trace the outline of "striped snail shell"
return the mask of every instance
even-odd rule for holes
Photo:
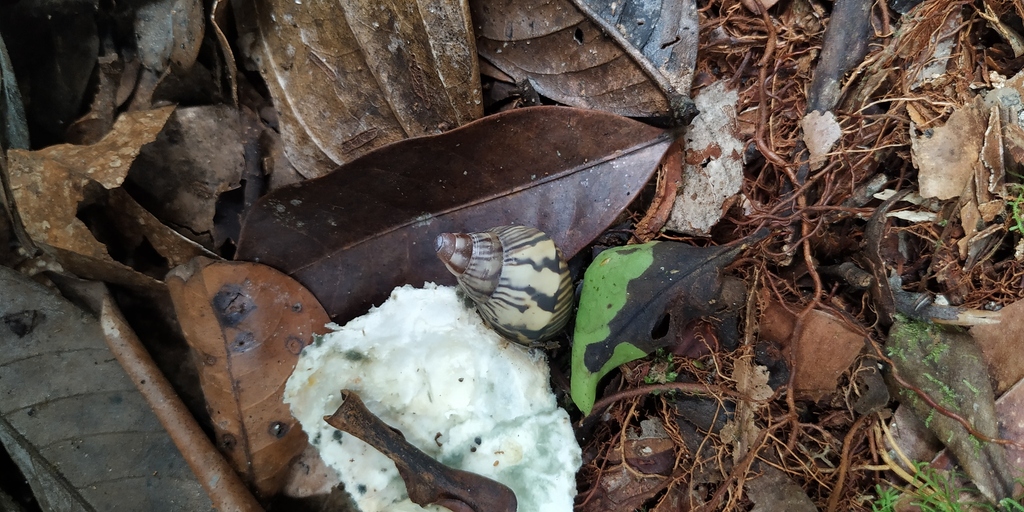
[[[546,234],[536,229],[522,226],[501,226],[477,233],[445,233],[438,236],[435,242],[435,249],[439,258],[457,279],[459,287],[475,302],[481,315],[492,328],[506,338],[528,346],[551,338],[563,329],[568,321],[572,307],[572,289],[567,265],[560,251]]]

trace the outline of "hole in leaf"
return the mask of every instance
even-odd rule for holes
[[[668,334],[670,323],[670,316],[667,312],[661,316],[661,317],[651,332],[651,337],[656,340],[662,338]]]
[[[576,27],[573,37],[577,44],[582,44],[583,42],[583,37],[584,35],[582,29]]]
[[[660,47],[663,50],[678,43],[681,39],[678,35],[675,38],[667,42],[661,44]]]

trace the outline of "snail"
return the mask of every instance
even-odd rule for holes
[[[457,279],[459,287],[474,301],[480,314],[493,329],[506,338],[524,345],[530,346],[549,339],[562,330],[568,321],[572,308],[573,293],[567,265],[560,251],[546,234],[536,229],[522,226],[501,226],[477,233],[443,233],[435,239],[435,249],[439,258]]]

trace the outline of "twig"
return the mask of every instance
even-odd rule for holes
[[[104,285],[98,285],[102,289],[96,301],[90,300],[100,313],[100,322],[107,343],[115,357],[151,407],[153,411],[211,499],[215,508],[224,512],[261,511],[261,507],[252,494],[205,434],[153,360],[114,303]]]
[[[858,433],[872,416],[861,416],[851,427],[844,438],[838,477],[828,500],[827,509],[830,512],[834,512],[837,508],[842,492],[850,465],[850,459],[849,454],[854,435]]]

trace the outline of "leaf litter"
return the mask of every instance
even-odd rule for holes
[[[798,1],[776,4],[697,1],[691,14],[699,33],[664,39],[678,12],[637,1],[597,7],[584,1],[523,8],[479,0],[451,9],[443,35],[421,33],[426,24],[395,22],[404,44],[384,52],[378,23],[412,19],[408,10],[378,14],[345,8],[345,22],[329,27],[279,21],[303,16],[301,3],[262,4],[235,12],[237,28],[216,4],[216,30],[208,30],[196,2],[163,2],[100,20],[24,7],[0,25],[21,90],[34,151],[6,151],[1,236],[12,248],[0,261],[53,283],[72,275],[111,282],[118,298],[145,302],[166,293],[164,272],[199,255],[231,257],[235,240],[242,259],[258,259],[286,271],[304,266],[287,230],[333,218],[336,225],[298,238],[331,248],[316,257],[364,262],[430,244],[416,222],[458,210],[458,228],[475,229],[512,221],[537,223],[568,247],[578,279],[603,249],[630,241],[673,240],[702,248],[721,247],[765,228],[771,236],[720,267],[728,307],[669,329],[673,343],[615,367],[595,383],[593,415],[571,410],[586,458],[578,476],[576,509],[726,510],[813,506],[827,510],[871,510],[890,487],[908,489],[908,501],[925,499],[913,490],[943,466],[931,447],[915,450],[909,464],[892,448],[892,419],[917,408],[923,423],[948,424],[939,434],[968,476],[947,478],[989,500],[1013,494],[999,451],[1018,468],[1021,439],[1015,415],[1019,383],[1012,313],[1024,294],[1020,168],[1024,159],[1020,114],[1020,6],[1009,1],[871,3]],[[120,188],[128,169],[144,166],[126,155],[123,172],[92,178],[57,162],[76,153],[105,162],[118,151],[149,152],[162,124],[132,133],[114,149],[103,145],[119,122],[153,114],[167,100],[193,105],[238,104],[247,136],[219,138],[211,147],[230,146],[233,159],[176,184]],[[710,92],[734,119],[714,130],[735,143],[725,152],[703,143],[671,148],[668,133],[620,118],[595,116],[587,129],[564,130],[565,119],[547,112],[524,133],[509,132],[499,119],[523,121],[532,114],[486,116],[472,133],[472,119],[527,104],[562,103],[623,113],[659,122],[686,119],[686,99]],[[397,277],[367,286],[365,265],[339,272],[333,262],[300,280],[339,320],[353,317],[401,282],[425,280],[441,267],[387,260]],[[891,352],[898,314],[975,326],[954,336],[959,358],[918,357],[927,367],[901,366]],[[47,45],[11,44],[32,27],[84,41],[82,58],[46,57]],[[578,175],[606,164],[616,171],[639,162],[628,174],[629,194],[603,196]],[[571,395],[569,339],[549,353],[555,391]],[[202,206],[185,219],[160,209],[184,189],[201,183]],[[573,149],[571,142],[595,146],[559,161],[532,160],[525,148]],[[373,239],[396,225],[408,237],[349,253],[346,242]],[[359,181],[381,184],[334,198],[323,183]],[[405,150],[434,142],[454,153],[401,160]],[[3,317],[11,337],[37,323],[31,313]],[[237,219],[255,205],[240,236],[223,222],[229,197]],[[323,215],[376,201],[383,206],[349,217]],[[390,164],[404,163],[410,187],[396,188]],[[472,179],[429,182],[448,165]],[[135,37],[107,38],[97,27],[129,27]],[[18,97],[5,91],[5,122],[18,112]],[[882,374],[896,392],[892,401],[877,397]],[[961,404],[953,395],[983,395],[990,378],[993,396]],[[700,180],[729,182],[707,199]],[[462,127],[449,138],[398,140]],[[341,275],[355,280],[351,299],[337,286]],[[401,202],[416,193],[434,195],[440,202]],[[396,73],[386,66],[405,58],[412,73]],[[269,187],[286,202],[255,201]],[[701,221],[691,214],[666,215],[686,201]],[[363,78],[346,91],[336,86],[350,76]],[[484,141],[470,156],[453,149]],[[364,105],[394,107],[353,116]],[[476,169],[492,147],[500,157]],[[300,176],[326,178],[289,187]],[[1003,325],[987,326],[1000,308]],[[576,189],[554,193],[558,180]],[[929,413],[907,399],[931,402]],[[138,40],[139,53],[118,45]],[[220,45],[195,44],[208,35]],[[52,146],[65,140],[92,145]],[[976,404],[983,417],[966,414]]]

